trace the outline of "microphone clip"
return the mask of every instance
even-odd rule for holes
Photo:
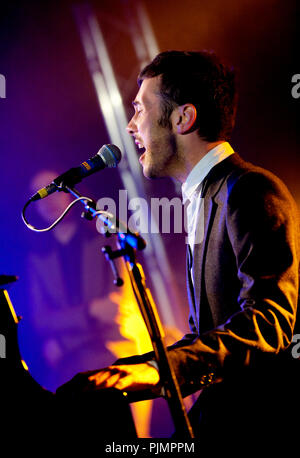
[[[109,261],[113,274],[114,278],[113,283],[117,286],[121,287],[124,283],[123,279],[119,276],[118,270],[115,263],[115,259],[119,257],[124,256],[126,250],[120,249],[113,251],[111,247],[109,245],[105,245],[107,246],[102,247],[102,252],[105,256],[108,261]]]
[[[81,217],[89,221],[92,221],[94,218],[94,213],[96,210],[96,203],[93,201],[88,202],[90,203],[86,203],[85,208],[85,212],[84,210],[81,214]]]

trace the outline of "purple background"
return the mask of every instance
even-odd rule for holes
[[[92,336],[89,344],[95,349],[95,356],[88,363],[78,344],[70,358],[68,370],[56,369],[56,377],[39,350],[43,340],[43,332],[35,322],[31,305],[32,272],[27,268],[31,252],[43,253],[49,244],[55,249],[53,234],[34,234],[26,228],[21,219],[21,209],[32,192],[30,182],[33,176],[42,169],[53,169],[60,173],[95,154],[101,145],[110,142],[108,137],[89,74],[70,2],[66,1],[37,4],[26,2],[1,7],[0,32],[0,73],[6,77],[6,99],[0,99],[1,197],[1,216],[0,239],[1,246],[0,273],[18,275],[20,279],[10,292],[15,309],[24,319],[20,326],[20,348],[36,379],[49,389],[54,389],[79,370],[87,369],[97,361],[100,368],[115,359],[103,346],[103,340],[116,334],[113,323],[88,321],[88,333]],[[271,170],[285,181],[298,203],[300,203],[299,158],[299,99],[293,99],[291,92],[293,75],[300,72],[296,41],[296,1],[201,1],[187,0],[183,3],[176,0],[159,1],[145,0],[145,5],[153,27],[160,50],[175,49],[212,49],[232,63],[238,69],[240,94],[237,121],[231,145],[246,159]],[[95,2],[95,9],[104,29],[108,46],[129,116],[132,111],[131,102],[136,90],[133,49],[127,44],[125,32],[114,33],[109,20],[124,21],[125,14],[130,14],[135,2],[115,1]],[[172,265],[176,265],[176,279],[183,316],[187,316],[185,285],[185,247],[181,236],[169,235],[164,237]],[[94,175],[80,185],[81,192],[97,199],[103,196],[117,197],[118,189],[122,186],[117,170]],[[115,291],[107,264],[98,259],[90,272],[90,299]],[[175,185],[169,180],[144,181],[149,196],[176,196]],[[90,223],[79,220],[80,210],[75,208],[68,221],[78,221],[78,241],[99,237],[99,250],[104,242]],[[76,267],[76,243],[69,254],[75,271],[65,271],[70,288],[74,280],[74,294],[81,273]],[[44,274],[53,279],[54,289],[57,272],[45,271]],[[40,226],[44,225],[33,208],[31,215]],[[52,307],[50,299],[43,307]],[[50,198],[59,199],[59,195]]]

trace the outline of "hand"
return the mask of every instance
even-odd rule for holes
[[[115,388],[120,390],[135,391],[150,389],[154,389],[158,387],[160,379],[157,369],[146,363],[141,363],[141,364],[110,366],[101,370],[98,372],[88,377],[89,381],[94,383],[97,388]]]

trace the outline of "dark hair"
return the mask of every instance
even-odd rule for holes
[[[211,52],[166,51],[159,54],[139,73],[138,82],[141,86],[143,79],[162,75],[161,82],[160,95],[162,99],[162,115],[161,124],[166,126],[170,125],[169,117],[176,106],[191,103],[197,108],[197,114],[196,127],[201,138],[207,141],[228,140],[231,134],[234,125],[237,99],[235,85],[235,74],[233,69],[223,64],[215,54]]]

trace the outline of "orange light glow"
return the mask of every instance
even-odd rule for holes
[[[120,289],[120,293],[112,293],[108,296],[112,302],[116,303],[118,307],[118,311],[115,317],[115,321],[119,326],[119,333],[127,340],[113,341],[106,341],[106,348],[118,358],[145,353],[153,350],[153,346],[143,319],[133,291],[128,273],[123,262],[120,268],[121,277],[124,281],[124,285]],[[138,437],[147,438],[151,437],[150,433],[151,419],[153,401],[148,400],[130,404],[136,428]],[[164,336],[165,344],[170,345],[182,337],[182,333],[176,328],[167,326],[161,329],[162,336]],[[160,319],[154,303],[149,290],[148,291],[154,310],[155,316]]]
[[[106,348],[118,358],[147,352],[153,349],[151,341],[133,292],[128,274],[124,265],[122,265],[121,277],[125,281],[120,293],[110,293],[110,299],[118,305],[118,312],[115,318],[115,322],[119,325],[120,334],[127,340],[115,341],[110,341],[106,342]],[[152,407],[153,401],[143,401],[131,404],[131,408],[138,436],[145,438],[150,437],[150,428]]]

